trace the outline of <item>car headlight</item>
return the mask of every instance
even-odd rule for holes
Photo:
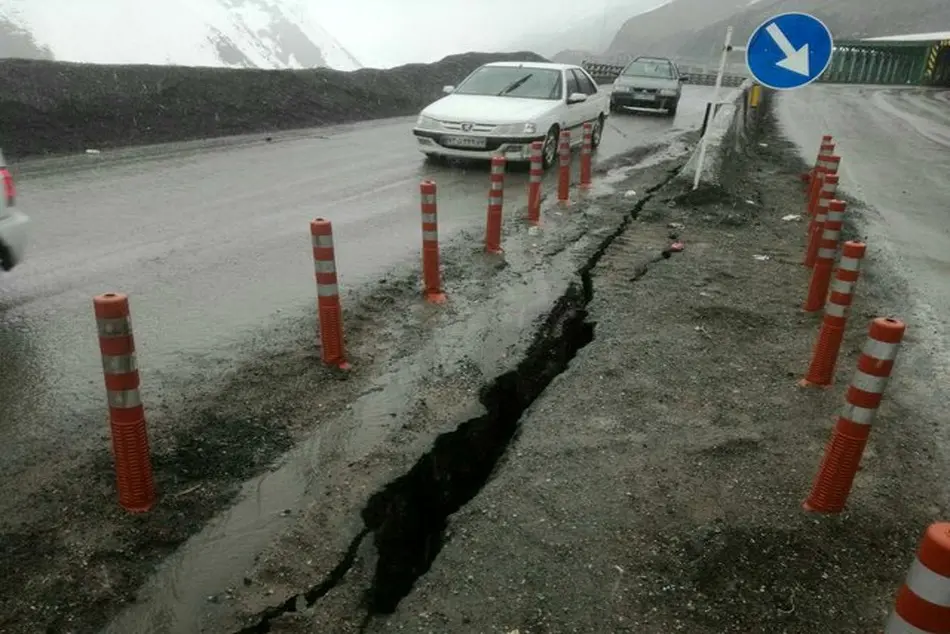
[[[675,96],[678,92],[674,89],[662,89],[659,91],[661,96]]]
[[[416,127],[422,129],[436,129],[440,127],[439,122],[433,118],[422,115],[419,115],[416,122]]]
[[[502,125],[497,127],[495,131],[496,134],[517,136],[528,135],[533,135],[537,133],[537,125],[531,121],[527,123],[522,123]]]
[[[616,85],[616,83],[613,87],[613,91],[616,92],[629,92],[630,90],[629,86],[623,85]]]

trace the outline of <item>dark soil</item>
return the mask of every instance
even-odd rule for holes
[[[544,60],[536,54],[523,52],[502,54],[472,53],[450,56],[432,64],[411,64],[387,70],[369,69],[345,72],[322,68],[303,70],[270,70],[138,65],[100,65],[13,59],[0,60],[0,144],[9,159],[45,154],[77,152],[92,148],[104,148],[300,128],[414,114],[441,95],[443,85],[456,84],[479,65],[498,60]]]
[[[276,459],[328,417],[342,410],[363,390],[376,367],[395,353],[389,313],[397,303],[413,301],[416,296],[416,275],[384,281],[347,311],[348,352],[360,361],[348,375],[322,365],[313,320],[287,327],[288,347],[242,365],[208,368],[209,373],[224,375],[223,386],[208,390],[192,390],[188,403],[152,407],[147,413],[154,424],[151,439],[154,472],[160,497],[158,505],[146,515],[129,515],[116,504],[113,462],[109,450],[102,450],[96,463],[79,465],[41,491],[30,508],[0,535],[0,633],[58,633],[95,631],[125,604],[135,600],[137,590],[159,563],[233,500],[243,482],[268,469]],[[412,343],[412,328],[397,333],[401,343]]]
[[[901,390],[888,389],[845,512],[828,518],[802,510],[872,316],[889,316],[896,303],[879,261],[865,263],[874,274],[861,279],[833,389],[803,389],[796,384],[805,371],[821,317],[800,311],[809,276],[801,263],[804,224],[782,219],[802,208],[801,161],[767,116],[750,154],[731,167],[741,174],[731,189],[703,199],[682,196],[681,184],[659,192],[592,270],[587,318],[595,335],[517,423],[519,429],[483,490],[451,517],[436,559],[392,615],[380,615],[368,628],[337,622],[338,632],[429,632],[523,634],[563,633],[698,634],[868,634],[880,632],[924,528],[950,511],[941,470],[928,446],[935,421]],[[285,622],[280,632],[311,632],[321,616],[319,609]],[[917,367],[898,361],[895,371],[903,380],[926,381]],[[663,255],[673,229],[686,244],[685,252]]]

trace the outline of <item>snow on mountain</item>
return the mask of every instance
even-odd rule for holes
[[[0,0],[0,19],[29,34],[38,46],[49,50],[56,60],[98,63],[132,63],[265,68],[305,68],[325,66],[342,70],[354,70],[362,66],[332,35],[322,28],[307,0]]]

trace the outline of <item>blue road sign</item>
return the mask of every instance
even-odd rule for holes
[[[802,13],[784,13],[768,19],[753,32],[746,48],[746,61],[750,72],[757,81],[764,86],[779,90],[789,90],[804,86],[818,79],[830,64],[833,50],[833,38],[831,32],[823,22],[813,16]]]

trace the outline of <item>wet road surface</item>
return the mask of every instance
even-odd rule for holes
[[[945,388],[950,378],[950,296],[950,91],[933,89],[830,86],[815,86],[785,94],[779,101],[779,113],[786,133],[802,148],[806,159],[813,161],[821,134],[832,133],[842,158],[840,190],[869,206],[862,228],[868,233],[868,258],[897,273],[909,288],[912,306],[896,306],[896,315],[908,321],[908,343],[920,353],[905,364],[905,376],[914,376],[918,383],[907,388],[920,390],[922,398],[940,401],[933,406],[945,408]],[[950,459],[950,434],[945,427],[937,431],[945,456]]]
[[[352,289],[381,276],[395,264],[417,257],[419,245],[418,181],[427,176],[439,184],[441,234],[447,239],[459,230],[483,223],[488,173],[486,169],[425,166],[409,131],[413,119],[406,118],[277,135],[270,144],[258,136],[134,149],[26,163],[18,167],[21,206],[34,220],[31,250],[21,268],[0,278],[0,435],[5,448],[0,463],[0,482],[14,475],[26,486],[48,475],[52,465],[78,455],[105,437],[102,378],[91,313],[91,296],[105,291],[130,293],[146,405],[173,398],[171,386],[202,380],[208,363],[266,346],[266,341],[245,342],[275,318],[310,311],[315,299],[307,222],[319,215],[333,220],[342,288]],[[681,130],[698,127],[711,88],[687,86],[675,121],[661,116],[614,116],[609,123],[596,159],[602,161],[635,147],[660,142]],[[510,175],[506,203],[522,205],[526,173]],[[2,511],[20,506],[16,495],[9,495],[0,506]]]

